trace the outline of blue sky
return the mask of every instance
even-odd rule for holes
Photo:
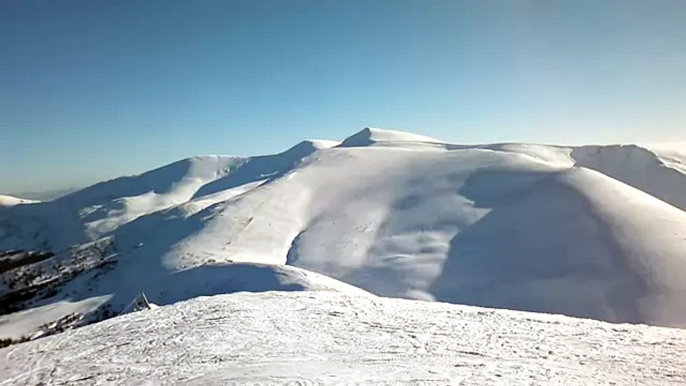
[[[2,0],[0,8],[0,193],[70,187],[146,170],[185,157],[200,154],[256,155],[280,151],[305,138],[341,139],[366,126],[393,128],[425,134],[456,143],[520,141],[572,144],[591,143],[663,142],[686,139],[686,1],[482,1],[296,1],[54,0],[49,1]]]

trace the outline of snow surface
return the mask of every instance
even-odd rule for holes
[[[21,198],[16,197],[7,195],[0,195],[0,208],[23,204],[37,203],[38,201]]]
[[[683,384],[686,379],[686,333],[682,330],[630,325],[618,325],[558,316],[396,299],[360,297],[328,292],[268,292],[259,294],[248,293],[198,298],[170,306],[129,314],[94,325],[0,350],[0,373],[4,384],[263,384],[463,384],[467,385],[518,384],[597,385],[602,384]]]
[[[443,144],[444,142],[437,139],[421,135],[399,131],[383,129],[373,128],[368,127],[357,133],[345,139],[339,146],[342,147],[354,147],[380,145],[381,146],[391,146],[400,144],[406,146],[410,146],[420,144]]]
[[[17,340],[26,337],[36,337],[36,333],[40,334],[42,330],[50,328],[50,325],[56,321],[62,320],[72,315],[86,315],[96,310],[108,301],[110,296],[92,297],[78,302],[60,301],[14,313],[0,316],[0,339],[6,339],[8,338]]]
[[[225,200],[256,186],[255,182],[276,178],[293,167],[304,157],[320,149],[335,146],[337,142],[311,140],[302,142],[280,154],[247,158],[224,156],[198,156],[182,160],[136,176],[122,177],[94,185],[43,204],[11,208],[0,215],[0,249],[44,249],[61,250],[75,244],[87,242],[107,236],[120,227],[140,217],[192,201],[203,201],[209,204],[212,200],[200,199],[215,193],[223,193],[214,198]],[[235,194],[226,194],[229,189]],[[3,238],[3,233],[10,235]]]
[[[48,250],[57,254],[51,259],[2,272],[2,296],[20,309],[109,297],[106,307],[116,315],[144,290],[152,303],[164,305],[198,296],[259,288],[265,281],[278,284],[273,289],[288,287],[281,271],[295,266],[305,270],[286,274],[309,279],[314,271],[378,295],[580,316],[614,322],[645,323],[668,326],[686,326],[686,213],[683,208],[685,174],[674,167],[682,158],[633,146],[569,147],[523,144],[460,146],[409,133],[367,128],[340,142],[304,141],[280,154],[246,158],[209,156],[189,158],[140,175],[100,183],[51,202],[16,206],[0,210],[0,250]],[[243,272],[229,262],[250,264],[256,281],[234,285]],[[25,301],[26,290],[36,295]]]
[[[507,151],[527,155],[551,163],[567,166],[580,166],[598,171],[652,195],[683,210],[686,210],[686,147],[643,147],[632,145],[564,147],[544,145],[520,144],[501,144],[499,145],[487,145],[482,147],[502,151]]]
[[[124,288],[109,288],[103,292],[116,293],[117,299],[128,302],[125,307],[117,309],[117,313],[134,310],[131,306],[141,293],[156,304],[171,304],[175,302],[202,296],[240,292],[293,291],[335,291],[351,295],[372,297],[375,296],[361,289],[325,276],[290,266],[281,265],[277,266],[254,263],[222,263],[193,268],[162,275],[147,274],[144,282],[134,283],[128,278],[121,278],[122,284],[98,283],[97,285],[118,285]],[[90,296],[78,302],[64,301],[53,302],[47,301],[39,302],[35,307],[22,311],[0,316],[0,338],[9,338],[17,340],[27,337],[39,336],[50,331],[54,322],[74,317],[72,326],[87,324],[99,307],[109,302],[114,295]],[[91,277],[84,281],[78,280],[67,285],[64,291],[83,291],[83,287],[94,285]]]

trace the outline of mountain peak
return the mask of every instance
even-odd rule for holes
[[[337,146],[339,143],[335,141],[323,140],[311,140],[304,140],[298,143],[282,153],[280,154],[295,153],[304,153],[308,154],[321,149],[325,149]]]
[[[364,129],[348,137],[341,143],[340,147],[352,147],[369,146],[378,143],[394,143],[403,142],[426,143],[442,143],[444,142],[434,138],[407,132],[369,127],[365,127]]]

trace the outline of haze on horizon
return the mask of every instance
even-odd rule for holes
[[[197,154],[257,155],[278,152],[306,138],[342,139],[368,125],[409,131],[456,143],[527,142],[564,144],[673,142],[686,140],[686,2],[672,0],[646,1],[426,1],[202,1],[118,1],[114,2],[6,0],[0,6],[0,194],[62,189],[134,173]]]

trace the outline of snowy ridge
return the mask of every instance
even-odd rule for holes
[[[99,183],[44,204],[18,207],[0,216],[0,250],[17,249],[48,249],[60,251],[72,245],[87,242],[109,235],[118,228],[140,217],[183,204],[200,197],[220,193],[218,197],[205,201],[206,205],[232,197],[226,191],[235,188],[234,194],[245,191],[247,186],[255,187],[254,182],[261,182],[285,172],[301,159],[318,150],[337,145],[334,141],[311,140],[302,142],[280,154],[247,158],[223,156],[199,156],[185,159],[136,176],[123,177]],[[12,237],[4,237],[2,232],[7,229]]]
[[[37,203],[38,201],[20,198],[12,196],[6,195],[0,195],[0,208],[23,204]]]
[[[240,292],[295,291],[330,291],[343,293],[354,296],[375,297],[372,294],[353,286],[319,274],[290,266],[253,263],[219,263],[181,270],[172,273],[152,272],[146,273],[144,282],[136,283],[123,279],[128,288],[116,283],[107,283],[107,271],[92,269],[93,275],[84,275],[64,284],[63,292],[79,295],[78,291],[91,293],[99,287],[107,286],[108,295],[88,296],[84,300],[74,301],[70,299],[57,301],[51,300],[46,301],[36,295],[34,302],[22,311],[0,316],[0,339],[11,339],[16,340],[39,336],[53,332],[52,328],[58,325],[63,329],[67,327],[76,327],[131,310],[131,302],[143,294],[157,304],[169,304],[198,297]],[[105,274],[105,279],[99,282],[93,278]],[[118,302],[122,302],[120,307],[112,307]]]
[[[405,145],[418,144],[443,144],[442,141],[429,137],[421,135],[399,131],[374,128],[367,127],[361,131],[345,139],[339,146],[342,147],[356,147],[378,145],[388,145],[401,144]]]
[[[662,158],[656,152],[633,145],[628,146],[584,147],[575,149],[572,154],[576,161],[577,165],[596,170],[644,191],[683,210],[686,210],[686,170],[675,165],[678,158],[672,158],[671,162]],[[686,160],[685,156],[682,160]]]
[[[683,331],[645,326],[618,325],[557,316],[396,299],[358,297],[328,292],[249,293],[199,298],[169,306],[122,316],[92,326],[0,350],[0,368],[5,384],[71,384],[75,383],[178,384],[286,384],[303,383],[326,384],[444,384],[461,383],[469,385],[500,384],[520,385],[541,384],[579,385],[616,384],[682,384],[686,379],[686,336]]]
[[[566,166],[577,166],[592,169],[600,172],[652,195],[681,209],[686,211],[686,151],[669,148],[650,148],[633,145],[563,147],[559,146],[526,144],[499,144],[482,146],[489,149],[512,152],[529,156],[550,163]]]
[[[212,295],[260,288],[262,282],[275,283],[271,290],[291,287],[279,277],[296,277],[300,289],[310,288],[312,271],[379,295],[570,315],[616,322],[645,323],[668,326],[686,326],[686,212],[678,208],[684,197],[684,174],[671,166],[680,162],[677,154],[663,162],[662,153],[631,146],[577,148],[522,144],[459,146],[412,134],[368,128],[339,142],[307,140],[279,154],[246,158],[210,156],[186,159],[143,174],[104,182],[51,202],[9,207],[0,212],[0,250],[47,251],[56,255],[41,262],[28,261],[3,272],[4,283],[22,283],[5,289],[12,309],[38,308],[65,302],[82,304],[89,299],[108,299],[97,311],[89,310],[90,321],[121,312],[143,290],[153,303],[164,305],[202,295]],[[255,283],[236,284],[244,269],[255,273]],[[90,248],[106,241],[107,249]]]

